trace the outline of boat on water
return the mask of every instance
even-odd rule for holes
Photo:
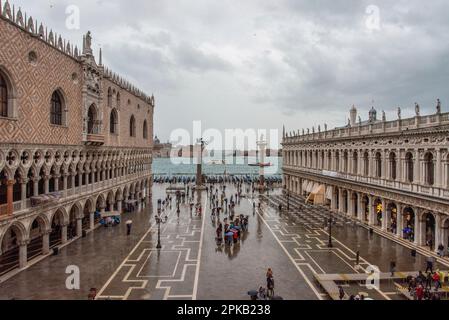
[[[212,165],[224,165],[226,164],[225,160],[212,160],[207,164]]]
[[[273,165],[270,163],[256,163],[254,164],[248,164],[249,166],[254,167],[270,167]]]

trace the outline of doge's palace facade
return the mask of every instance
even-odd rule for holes
[[[103,67],[101,50],[97,63],[92,51],[92,38],[89,31],[85,36],[80,50],[55,33],[14,7],[7,1],[0,1],[0,245],[0,282],[5,277],[49,255],[52,248],[63,246],[95,229],[103,213],[121,211],[128,204],[140,209],[150,200],[151,178],[154,96],[148,96],[118,75]]]
[[[449,114],[441,112],[441,103],[438,99],[435,113],[430,115],[421,115],[420,106],[416,104],[414,117],[402,120],[400,108],[396,120],[386,121],[385,112],[378,120],[376,111],[373,107],[369,114],[369,120],[362,122],[355,107],[351,108],[348,124],[344,127],[328,130],[327,126],[300,132],[284,133],[283,141],[284,171],[284,183],[287,190],[294,194],[306,196],[324,189],[324,204],[334,211],[352,218],[380,233],[416,248],[424,250],[429,249],[433,250],[442,244],[447,248],[449,243]]]

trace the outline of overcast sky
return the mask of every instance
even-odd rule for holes
[[[349,0],[278,0],[274,1],[238,0],[70,0],[18,0],[11,2],[80,46],[82,42],[82,34],[92,31],[94,49],[103,48],[105,64],[134,83],[144,91],[156,96],[155,133],[163,140],[167,140],[172,130],[178,128],[191,129],[193,120],[203,120],[203,129],[250,128],[281,129],[284,123],[288,131],[326,124],[330,127],[345,125],[350,107],[355,104],[365,120],[373,103],[379,113],[385,109],[388,119],[396,119],[396,108],[401,105],[403,118],[414,114],[414,102],[419,102],[423,113],[435,113],[436,98],[442,99],[443,111],[448,111],[449,55],[449,0],[419,0],[373,1]],[[68,30],[65,25],[67,6],[73,4],[80,7],[80,30]]]

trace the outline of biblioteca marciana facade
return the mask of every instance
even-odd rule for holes
[[[449,241],[449,113],[441,113],[441,102],[438,100],[435,114],[421,116],[419,104],[415,105],[415,118],[401,119],[401,109],[395,121],[386,121],[384,112],[378,121],[376,109],[372,108],[369,114],[369,121],[362,122],[359,116],[358,120],[356,107],[351,108],[348,126],[331,130],[318,128],[308,132],[284,134],[283,141],[285,187],[290,193],[305,196],[317,204],[329,206],[332,210],[357,220],[376,231],[414,248],[421,250],[434,250],[441,244],[448,248]]]
[[[0,245],[0,278],[24,268],[48,255],[52,248],[63,246],[80,237],[84,233],[94,230],[102,216],[110,212],[121,211],[124,205],[131,204],[140,210],[150,200],[154,97],[146,95],[119,76],[106,69],[102,64],[101,51],[97,65],[91,47],[91,33],[86,33],[81,51],[55,33],[11,6],[8,2],[0,1]]]

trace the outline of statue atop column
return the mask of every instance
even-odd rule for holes
[[[88,55],[92,55],[92,38],[91,33],[89,30],[85,36],[84,35],[83,48],[83,54]]]
[[[415,103],[415,112],[416,116],[420,116],[420,107],[418,103]]]

